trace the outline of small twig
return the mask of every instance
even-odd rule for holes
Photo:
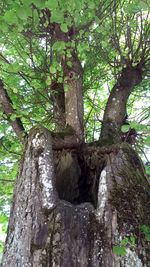
[[[14,180],[4,179],[0,179],[0,183],[7,182],[9,182],[14,183],[16,181]]]

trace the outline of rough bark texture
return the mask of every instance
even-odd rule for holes
[[[121,130],[121,126],[123,125],[123,121],[127,113],[126,109],[127,101],[134,87],[140,83],[142,79],[142,73],[141,69],[137,66],[138,67],[127,67],[123,69],[121,74],[117,82],[113,88],[108,99],[104,114],[104,115],[101,132],[101,138],[107,140],[107,143],[116,143],[121,140],[121,134],[120,136]]]
[[[80,61],[79,60],[74,50],[72,53],[72,57],[68,59],[66,58],[63,62],[62,66],[63,64],[64,73],[66,81],[65,84],[66,88],[65,93],[65,102],[66,120],[66,124],[70,125],[74,131],[76,136],[76,141],[82,143],[84,140],[84,131],[83,118],[84,114],[83,107],[83,72]],[[67,60],[71,61],[72,66],[70,67],[67,66]]]
[[[52,153],[50,135],[46,129],[43,131],[38,131],[34,130],[29,137],[21,169],[16,181],[16,186],[14,194],[13,203],[10,219],[7,239],[6,242],[6,248],[4,256],[4,260],[2,266],[40,266],[38,258],[40,255],[38,248],[45,246],[48,233],[48,218],[46,213],[53,209],[56,201],[57,196],[54,192],[53,175],[53,170]]]
[[[144,245],[145,241],[139,231],[140,224],[148,224],[150,219],[149,210],[149,199],[148,183],[145,177],[143,166],[140,160],[131,147],[126,144],[112,146],[110,150],[96,148],[93,150],[86,148],[86,153],[77,149],[56,151],[52,154],[52,145],[50,133],[45,129],[35,129],[31,131],[18,178],[17,179],[13,205],[10,219],[2,267],[22,267],[26,266],[43,267],[99,267],[148,267],[150,263],[150,259],[148,259],[148,244]],[[112,247],[124,237],[134,234],[138,237],[135,247],[128,245],[126,257],[119,257],[112,253]]]
[[[74,135],[72,135],[71,143],[72,141],[76,141],[78,143],[83,143],[84,141],[84,123],[83,116],[84,118],[83,97],[83,71],[76,49],[69,45],[67,44],[70,43],[73,39],[73,37],[75,33],[73,28],[71,27],[68,33],[65,33],[61,31],[60,26],[56,23],[54,23],[52,36],[54,41],[62,41],[66,43],[66,47],[64,55],[62,55],[61,63],[62,65],[64,76],[64,80],[65,102],[65,113],[66,125],[68,125],[73,129],[74,133]],[[67,52],[69,52],[69,56],[68,57]]]
[[[53,105],[54,118],[56,127],[55,126],[57,132],[63,131],[65,128],[66,123],[65,116],[65,100],[64,87],[62,83],[60,83],[54,82],[51,86],[52,91]]]

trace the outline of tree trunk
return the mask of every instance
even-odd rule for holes
[[[96,267],[100,266],[105,267],[145,267],[150,266],[150,259],[148,253],[148,245],[141,234],[139,228],[142,223],[148,225],[150,220],[149,207],[149,185],[146,179],[143,166],[139,158],[133,149],[127,144],[120,144],[102,148],[85,146],[80,148],[58,150],[52,151],[52,138],[50,133],[45,129],[33,129],[29,136],[28,141],[19,174],[17,179],[5,248],[2,264],[2,267],[21,267],[25,266],[42,267],[88,267]],[[136,235],[136,239],[135,246],[127,245],[126,254],[124,257],[120,257],[113,253],[112,249],[123,237]]]
[[[51,86],[52,93],[53,105],[54,118],[55,124],[55,128],[56,132],[60,132],[64,131],[66,123],[65,116],[65,99],[64,88],[63,83],[54,82]]]
[[[62,41],[66,43],[66,48],[65,54],[62,55],[61,60],[62,67],[64,76],[64,84],[63,84],[65,95],[65,116],[66,126],[68,126],[73,130],[74,134],[71,139],[70,142],[83,143],[84,141],[84,120],[83,93],[83,71],[76,49],[69,45],[68,47],[68,43],[72,41],[73,39],[74,34],[71,36],[66,33],[62,32],[59,25],[58,24],[54,24],[53,40],[60,41]],[[74,29],[70,29],[71,32]]]
[[[127,67],[123,69],[121,74],[117,82],[113,88],[108,99],[107,104],[105,109],[100,138],[106,141],[105,143],[113,144],[121,141],[121,126],[123,125],[123,121],[127,113],[126,109],[127,101],[129,97],[135,86],[139,84],[141,82],[142,78],[142,72],[141,67],[137,66],[135,67]]]
[[[65,79],[65,102],[66,120],[66,124],[67,124],[72,127],[73,131],[74,129],[75,137],[77,142],[80,143],[84,142],[84,124],[83,119],[84,115],[83,102],[83,72],[81,64],[79,60],[75,51],[71,51],[72,57],[68,59],[66,58],[64,59],[62,63],[64,71]],[[71,66],[67,65],[68,61],[66,60],[70,60]]]

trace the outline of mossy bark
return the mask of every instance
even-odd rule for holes
[[[125,144],[111,146],[102,148],[98,147],[85,147],[80,150],[78,148],[62,150],[52,151],[52,141],[51,134],[45,129],[34,129],[30,133],[22,165],[17,179],[5,248],[2,264],[2,267],[21,267],[25,266],[46,267],[72,267],[76,266],[81,267],[96,267],[100,266],[105,267],[116,267],[149,266],[150,262],[148,258],[148,246],[139,230],[142,223],[148,225],[150,220],[149,209],[149,185],[146,178],[143,166],[138,156],[129,145]],[[123,257],[119,257],[113,253],[113,246],[117,244],[123,238],[132,235],[136,235],[136,242],[133,248],[128,243],[127,254]]]

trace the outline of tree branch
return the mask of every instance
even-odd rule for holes
[[[142,71],[138,65],[135,67],[131,67],[123,68],[120,76],[117,82],[113,88],[108,99],[104,114],[101,132],[101,138],[105,140],[111,140],[112,144],[114,142],[120,142],[121,140],[121,127],[123,124],[124,119],[126,115],[126,107],[128,99],[135,86],[139,84],[142,80]]]
[[[19,117],[15,117],[17,118],[13,121],[10,119],[11,115],[15,113],[15,110],[13,108],[13,104],[5,88],[3,83],[1,79],[0,82],[0,102],[5,113],[7,117],[7,119],[10,123],[14,131],[18,137],[22,140],[22,136],[23,138],[26,133],[24,127]]]

